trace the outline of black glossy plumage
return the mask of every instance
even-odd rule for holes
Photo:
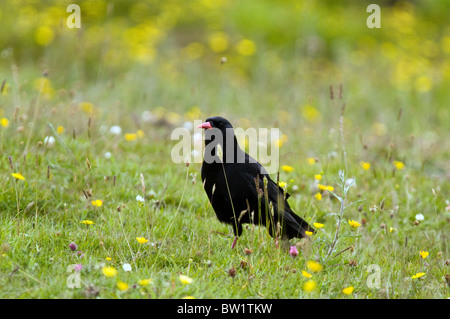
[[[229,121],[221,117],[210,117],[201,127],[205,128],[205,152],[203,164],[201,170],[201,176],[205,190],[218,219],[222,222],[232,225],[235,237],[232,247],[233,248],[237,238],[242,234],[242,224],[249,223],[266,226],[271,236],[277,235],[277,221],[279,225],[278,235],[285,239],[296,237],[301,238],[306,237],[305,231],[314,231],[306,222],[292,211],[287,201],[289,195],[270,178],[263,166],[251,157],[240,148],[234,135],[233,129]],[[216,152],[217,144],[221,144],[223,163]],[[223,137],[223,143],[217,138],[219,131]],[[268,213],[267,206],[273,207],[273,214]],[[233,156],[228,155],[232,149],[234,151]],[[266,187],[263,179],[266,178]]]

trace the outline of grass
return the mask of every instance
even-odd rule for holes
[[[421,165],[422,158],[413,150],[418,146],[406,137],[392,134],[389,140],[399,141],[392,147],[366,133],[369,146],[367,150],[353,137],[352,126],[345,128],[349,175],[356,179],[356,186],[348,190],[351,200],[365,199],[345,211],[340,238],[332,256],[351,246],[334,258],[324,258],[336,229],[335,218],[339,210],[339,203],[325,191],[320,202],[314,197],[314,174],[323,173],[322,183],[336,186],[337,172],[344,167],[339,155],[330,155],[340,149],[337,123],[328,123],[324,120],[309,133],[297,125],[294,119],[281,127],[290,139],[281,149],[281,160],[295,169],[292,173],[281,173],[281,179],[288,181],[288,189],[293,195],[289,201],[294,210],[311,222],[317,221],[326,224],[311,241],[299,241],[300,256],[293,258],[277,249],[265,229],[252,226],[245,230],[235,250],[229,249],[232,239],[230,229],[217,221],[199,181],[200,164],[175,164],[170,161],[170,126],[140,125],[146,135],[132,142],[110,134],[101,125],[118,124],[108,118],[116,116],[93,95],[94,111],[103,115],[86,114],[75,105],[59,105],[52,101],[42,101],[42,111],[33,120],[35,131],[29,131],[31,142],[26,156],[22,155],[29,125],[20,133],[14,129],[25,124],[20,118],[33,112],[39,92],[18,92],[31,107],[18,112],[16,122],[3,129],[4,139],[2,158],[1,227],[0,296],[11,298],[85,298],[90,290],[105,298],[179,298],[187,296],[202,298],[293,298],[315,297],[348,298],[340,291],[345,287],[354,286],[353,298],[443,298],[448,296],[448,287],[443,278],[446,273],[448,213],[444,210],[448,180],[433,174],[438,168],[432,165],[442,151],[435,147],[436,157],[427,153],[428,165]],[[307,279],[302,276],[307,260],[318,260],[325,268],[311,277],[318,285],[311,294],[302,290]],[[68,289],[66,282],[72,272],[67,272],[67,266],[82,263],[81,288]],[[373,264],[380,266],[380,289],[367,287],[367,267]],[[120,270],[116,278],[106,278],[100,270],[105,264]],[[124,131],[136,131],[129,115],[119,121]],[[36,144],[48,134],[57,137],[54,147]],[[366,220],[355,231],[346,223],[347,219]],[[396,170],[391,161],[398,158],[405,161],[406,169]],[[319,159],[315,165],[309,165],[306,159],[307,149]],[[190,285],[182,285],[178,278],[181,273],[194,279]],[[83,260],[67,246],[74,241],[84,256]],[[147,278],[153,279],[149,286],[132,288],[138,281]],[[112,96],[127,91],[127,83],[121,81]],[[368,159],[372,167],[366,171],[359,166],[359,159]],[[129,284],[128,291],[120,291],[116,284],[118,279]],[[416,226],[414,221],[416,213],[422,213],[426,219]],[[412,275],[422,271],[428,273],[423,279],[411,279]],[[27,180],[16,180],[10,175],[19,171]],[[424,261],[419,256],[420,249],[431,253]],[[93,207],[91,200],[102,199],[102,207]],[[150,242],[140,245],[135,237],[146,237]],[[52,127],[65,126],[65,132],[59,135]],[[260,126],[263,122],[249,117],[251,125]],[[132,272],[122,271],[124,262],[132,266]],[[146,197],[145,204],[136,200],[137,194]],[[90,138],[87,133],[88,117],[91,116]],[[95,225],[80,224],[85,219],[94,221]],[[231,268],[236,268],[235,278],[228,275]],[[104,157],[106,150],[113,154],[109,160]],[[242,248],[252,249],[252,254],[246,254]],[[138,110],[129,108],[130,114],[137,114]],[[65,116],[71,109],[73,114],[70,119]],[[349,260],[357,261],[355,266],[349,266]],[[266,118],[266,124],[277,125]],[[376,204],[378,211],[369,211]],[[144,178],[144,193],[140,173]],[[7,157],[12,158],[12,169]],[[391,233],[389,227],[398,229]]]
[[[169,54],[147,67],[133,64],[121,71],[109,67],[104,61],[86,71],[83,56],[71,56],[73,64],[66,68],[53,48],[43,53],[42,67],[27,63],[2,62],[1,69],[7,79],[8,88],[0,96],[1,105],[0,116],[9,119],[9,124],[1,128],[0,189],[0,298],[182,298],[188,296],[199,298],[448,298],[450,294],[448,283],[449,183],[448,108],[450,97],[446,89],[435,88],[426,92],[398,88],[384,80],[389,68],[382,57],[370,63],[353,63],[344,47],[333,67],[298,55],[277,59],[269,53],[252,57],[250,73],[237,73],[232,56],[225,64],[207,64],[179,59],[175,49]],[[172,130],[186,122],[215,115],[225,116],[237,127],[278,127],[287,138],[280,149],[280,164],[293,166],[293,172],[280,171],[280,181],[286,181],[292,209],[308,221],[325,224],[310,240],[290,240],[301,252],[294,258],[278,249],[265,229],[253,226],[246,228],[233,251],[229,248],[233,239],[231,228],[218,222],[202,187],[199,163],[175,164],[170,160]],[[337,196],[343,196],[338,177],[341,170],[356,182],[346,195],[346,204],[357,202],[343,211]],[[66,280],[75,273],[66,269],[73,264],[82,264],[80,288],[69,288]],[[321,184],[333,186],[335,195],[323,190],[321,200],[317,199],[317,174],[322,175]],[[315,274],[306,266],[310,259],[319,262],[324,268]],[[104,266],[114,267],[119,273],[110,279],[101,272]],[[311,279],[317,284],[312,292],[305,291],[304,286]],[[109,133],[114,124],[123,128],[119,136]],[[155,119],[146,123],[143,111],[151,111]],[[182,284],[180,274],[193,278],[191,284]],[[360,222],[361,227],[353,228],[347,223],[350,219]],[[366,284],[379,276],[379,288]],[[349,296],[341,291],[350,285],[355,289]],[[55,137],[54,145],[44,142],[46,135]],[[337,223],[341,212],[344,216],[336,237]],[[421,249],[430,252],[425,260],[419,256]],[[395,168],[394,161],[404,162],[404,169]],[[26,180],[15,179],[11,173],[21,173]],[[119,290],[118,281],[128,284],[128,289]],[[362,168],[360,161],[371,163],[368,171]],[[415,223],[416,214],[423,214],[425,220]],[[144,237],[149,241],[140,245],[135,237]],[[427,275],[416,279],[410,278],[421,271]],[[129,263],[133,271],[127,273],[122,267]],[[147,285],[137,283],[149,277],[152,281]],[[129,140],[124,135],[143,131]],[[96,199],[103,200],[100,207],[91,204]],[[78,247],[75,252],[68,247],[73,241]],[[302,271],[311,272],[312,278],[304,278]],[[82,220],[92,220],[94,225],[81,224]],[[139,195],[146,199],[142,203],[135,198]],[[49,70],[47,77],[41,76],[45,69]],[[336,246],[328,253],[335,238]],[[379,273],[367,273],[375,268]]]

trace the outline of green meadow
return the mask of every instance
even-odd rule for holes
[[[79,1],[81,28],[69,28],[67,7],[72,1],[21,1],[6,2],[0,9],[0,135],[0,298],[350,298],[425,298],[442,299],[450,297],[449,237],[450,207],[450,35],[448,1],[379,1],[381,28],[368,28],[368,2],[336,1],[173,1]],[[248,224],[234,249],[230,248],[234,236],[230,227],[218,221],[203,189],[200,173],[202,154],[189,154],[189,163],[174,163],[170,153],[178,141],[170,139],[174,128],[189,128],[193,138],[192,147],[203,143],[192,129],[194,121],[218,115],[226,118],[238,128],[279,128],[280,135],[266,144],[279,147],[279,180],[290,194],[290,207],[318,231],[305,239],[291,239],[290,244],[298,249],[298,257],[281,250],[265,228]],[[242,147],[249,148],[244,138],[240,140]]]

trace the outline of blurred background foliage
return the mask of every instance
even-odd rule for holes
[[[0,296],[79,296],[82,292],[59,291],[66,282],[66,269],[60,267],[61,255],[72,240],[94,248],[85,254],[91,265],[105,259],[105,247],[116,252],[117,262],[130,254],[118,229],[116,207],[127,206],[126,228],[131,237],[145,236],[165,250],[155,264],[142,259],[148,272],[168,268],[176,277],[187,268],[187,273],[212,274],[212,279],[191,289],[193,296],[239,296],[260,298],[259,288],[267,297],[299,296],[278,260],[271,269],[259,262],[255,266],[256,281],[246,289],[236,281],[221,281],[222,265],[239,260],[239,254],[210,255],[210,235],[216,220],[198,181],[202,154],[198,151],[189,169],[192,188],[183,164],[175,164],[169,159],[174,142],[169,137],[175,126],[193,130],[192,121],[216,115],[226,116],[236,128],[280,128],[280,136],[266,144],[280,146],[281,165],[293,165],[293,174],[281,173],[297,211],[332,228],[336,201],[314,197],[318,192],[316,174],[324,175],[321,184],[330,183],[345,166],[346,175],[359,181],[350,201],[364,199],[360,210],[353,206],[348,217],[369,222],[361,228],[363,236],[351,256],[361,264],[383,264],[383,287],[380,291],[355,288],[359,298],[378,296],[386,298],[448,297],[442,267],[435,266],[431,249],[447,252],[450,167],[450,88],[450,0],[383,1],[277,0],[2,0],[0,7],[0,170],[1,174],[0,213],[0,238],[11,245],[17,268],[11,264],[0,278]],[[337,297],[350,280],[363,287],[365,273],[333,266],[324,276],[321,291],[328,299]],[[404,280],[418,271],[418,250],[430,248],[429,261],[420,260],[420,269],[430,263],[428,278],[422,283]],[[366,24],[369,3],[381,6],[381,29],[369,29]],[[67,27],[67,6],[74,3],[81,7],[81,29]],[[84,218],[94,219],[100,238],[94,236],[77,227]],[[136,196],[142,192],[143,172],[150,202],[143,209]],[[173,296],[174,279],[160,277],[168,291],[160,296]],[[213,259],[213,268],[193,266],[203,258]],[[14,182],[10,172],[20,172],[28,180]],[[418,213],[426,216],[419,229],[413,223]],[[225,243],[213,238],[213,250],[219,252]],[[105,200],[103,208],[91,206],[93,199]],[[203,144],[201,132],[193,135],[193,143]],[[93,242],[105,238],[105,246],[92,246]],[[50,285],[37,285],[29,279],[37,278]],[[399,234],[386,232],[392,224]],[[32,216],[33,222],[24,223],[24,216]],[[283,282],[291,288],[281,294]],[[395,167],[400,160],[403,171]]]
[[[253,1],[219,0],[162,1],[92,0],[12,0],[3,3],[0,9],[1,32],[0,37],[1,58],[0,67],[7,84],[12,82],[11,65],[30,71],[30,76],[38,78],[45,69],[49,71],[48,91],[70,89],[98,90],[98,84],[111,89],[120,81],[135,83],[124,104],[162,106],[180,111],[199,104],[201,110],[213,113],[226,109],[245,116],[243,106],[255,109],[263,103],[273,107],[261,109],[280,118],[279,110],[301,110],[305,121],[314,122],[316,109],[326,116],[321,100],[329,99],[328,86],[341,84],[355,106],[355,118],[372,119],[380,114],[380,109],[387,110],[386,117],[397,117],[398,108],[412,107],[421,111],[419,118],[444,129],[448,113],[450,74],[450,1],[377,1],[381,8],[381,29],[370,29],[365,25],[368,17],[367,6],[374,1],[317,1],[265,0]],[[81,6],[81,29],[71,29],[66,26],[67,6],[73,2]],[[97,95],[105,104],[114,102],[108,99],[108,90]],[[242,90],[238,95],[224,94],[225,88]],[[147,103],[142,93],[152,95],[152,101]],[[28,86],[38,86],[43,83],[29,80]],[[204,94],[206,85],[217,87]],[[224,66],[220,62],[224,56],[227,60]],[[303,109],[313,103],[313,109]],[[243,90],[254,91],[246,95]],[[78,97],[79,102],[86,98]]]
[[[331,68],[342,59],[343,53],[356,64],[367,64],[383,56],[391,71],[387,75],[392,84],[404,88],[413,87],[420,91],[427,91],[434,87],[447,86],[450,78],[450,36],[449,13],[450,1],[380,1],[382,16],[382,29],[370,29],[366,27],[366,8],[372,1],[298,1],[282,0],[241,1],[225,0],[162,1],[92,0],[86,1],[46,0],[11,0],[2,4],[0,15],[2,30],[0,37],[3,67],[9,56],[17,64],[38,62],[51,50],[57,48],[60,59],[67,59],[73,55],[82,55],[84,59],[84,68],[90,75],[89,80],[103,63],[114,69],[122,70],[130,67],[131,63],[149,64],[166,61],[168,57],[176,57],[187,61],[200,59],[205,63],[217,63],[217,56],[226,56],[236,62],[235,66],[242,77],[247,78],[255,73],[255,60],[262,58],[268,60],[273,73],[284,59],[300,57],[325,68]],[[82,29],[69,29],[66,25],[67,14],[66,9],[72,2],[81,6]]]

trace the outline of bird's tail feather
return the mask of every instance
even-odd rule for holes
[[[284,211],[280,215],[283,224],[284,224],[283,228],[286,231],[289,238],[296,237],[304,238],[307,237],[305,231],[313,232],[314,233],[315,231],[307,222],[293,212],[290,207],[286,206]]]

